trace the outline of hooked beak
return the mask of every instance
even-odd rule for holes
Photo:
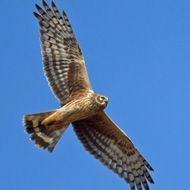
[[[107,106],[109,99],[109,98],[106,97],[105,102]]]

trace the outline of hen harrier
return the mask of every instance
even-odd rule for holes
[[[138,190],[142,190],[142,184],[146,190],[149,189],[147,182],[154,183],[147,169],[153,171],[152,168],[139,152],[131,141],[126,135],[106,114],[103,110],[106,108],[108,101],[107,97],[93,92],[88,77],[83,56],[72,29],[67,16],[63,10],[63,18],[52,0],[51,4],[53,12],[44,0],[42,2],[45,11],[36,4],[36,8],[40,14],[40,15],[34,12],[34,16],[38,19],[40,27],[42,55],[43,55],[43,64],[46,77],[53,92],[60,102],[61,108],[56,110],[35,114],[25,115],[23,119],[26,134],[32,134],[30,139],[34,141],[36,146],[43,149],[48,148],[48,152],[52,152],[55,146],[71,122],[77,137],[83,145],[85,149],[103,164],[123,178],[130,184],[131,190],[135,190],[135,184]]]

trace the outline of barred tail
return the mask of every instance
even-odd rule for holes
[[[36,141],[35,142],[35,146],[40,148],[44,149],[48,148],[48,152],[52,152],[55,146],[65,131],[68,127],[68,125],[62,127],[53,131],[49,132],[48,133],[47,126],[41,124],[42,121],[48,117],[56,112],[56,110],[52,110],[54,111],[50,111],[41,113],[26,115],[24,115],[23,119],[23,123],[26,128],[25,131],[28,134],[32,134],[30,138],[30,140]]]

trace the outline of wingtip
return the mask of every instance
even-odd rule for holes
[[[56,5],[55,4],[53,0],[51,0],[51,5],[52,7]]]
[[[39,7],[39,5],[37,4],[35,4],[35,8],[38,9]]]
[[[34,11],[33,10],[33,14],[35,17],[39,16],[38,13],[37,13]]]
[[[62,10],[62,12],[63,16],[67,16],[64,10]]]
[[[150,171],[154,171],[154,170],[149,164],[145,166],[147,166],[147,167]]]
[[[47,2],[46,4],[45,0],[42,0],[42,4],[44,7],[47,6]]]

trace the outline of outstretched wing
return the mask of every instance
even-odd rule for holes
[[[45,11],[36,4],[36,7],[40,15],[34,12],[35,17],[39,20],[40,30],[41,37],[40,37],[43,59],[44,71],[50,86],[55,95],[58,99],[62,105],[66,104],[69,97],[80,92],[82,90],[91,90],[91,88],[86,69],[84,60],[81,51],[74,34],[68,19],[64,11],[63,12],[63,18],[52,0],[51,3],[53,11],[52,11],[44,0],[42,0],[43,8],[44,6]]]
[[[120,177],[124,178],[126,182],[130,184],[131,190],[135,190],[135,183],[138,190],[142,189],[141,183],[144,187],[147,190],[149,189],[146,178],[150,183],[154,183],[147,169],[154,171],[152,168],[139,152],[136,148],[131,141],[121,129],[102,111],[98,114],[83,120],[77,121],[72,123],[74,130],[80,141],[83,145],[85,149],[103,164],[113,171],[113,172],[118,174]]]

